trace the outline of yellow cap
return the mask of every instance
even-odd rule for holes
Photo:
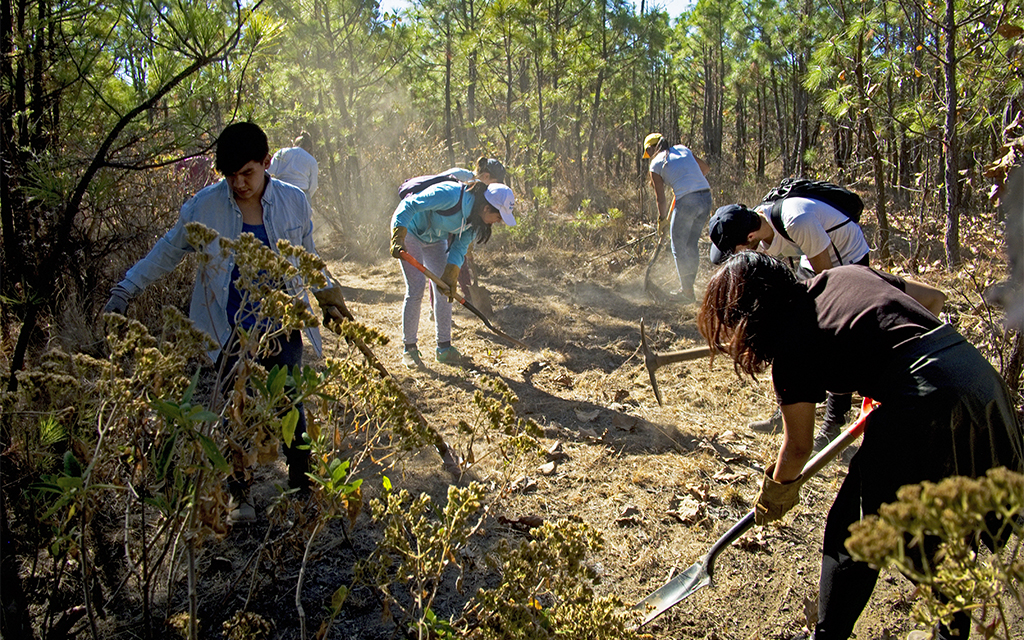
[[[649,158],[650,156],[649,151],[650,147],[660,143],[663,137],[661,133],[650,133],[644,140],[644,153],[643,158]]]

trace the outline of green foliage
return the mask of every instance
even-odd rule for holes
[[[985,637],[1008,640],[1012,637],[1007,607],[1013,602],[1023,606],[1024,563],[1020,554],[1024,531],[1024,475],[999,468],[988,471],[985,478],[951,477],[940,482],[906,486],[900,489],[897,502],[883,506],[878,514],[852,526],[847,546],[856,559],[895,569],[918,583],[921,597],[913,613],[924,624],[948,623],[957,611],[969,611],[977,628],[985,630]],[[1004,550],[984,556],[977,554],[978,542],[1009,541],[1012,534],[1014,541]],[[935,564],[931,564],[925,551],[938,542]]]
[[[500,542],[493,562],[500,567],[501,583],[497,588],[479,590],[465,614],[466,637],[476,640],[500,640],[552,638],[611,639],[635,638],[634,623],[622,611],[623,603],[614,597],[596,597],[593,587],[600,582],[600,571],[586,563],[587,554],[601,550],[602,534],[583,523],[562,520],[554,523],[548,522],[531,531],[531,539],[512,545],[506,539]]]
[[[536,459],[541,447],[537,439],[543,434],[541,428],[532,420],[519,417],[514,408],[519,399],[501,378],[491,378],[484,376],[478,381],[482,388],[474,392],[472,402],[478,411],[471,421],[462,420],[458,424],[458,430],[468,438],[462,452],[465,459],[471,466],[495,455],[499,458],[506,482],[510,481],[514,473]],[[482,445],[484,451],[477,452]]]
[[[431,633],[449,637],[451,627],[448,622],[438,619],[432,608],[444,574],[451,565],[461,570],[457,555],[481,523],[480,514],[484,488],[475,482],[464,488],[449,485],[446,504],[439,506],[425,493],[414,500],[406,490],[395,492],[387,489],[382,499],[370,501],[374,519],[382,523],[384,528],[378,546],[370,556],[356,565],[356,581],[377,588],[385,599],[385,612],[397,610],[401,621],[406,623],[422,637],[431,637]]]

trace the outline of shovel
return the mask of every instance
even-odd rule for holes
[[[440,290],[446,294],[450,293],[452,297],[475,315],[480,318],[487,327],[495,334],[529,351],[535,351],[534,348],[510,336],[494,327],[485,315],[473,305],[462,297],[456,291],[448,292],[448,285],[406,251],[402,250],[400,253],[401,258],[415,268],[420,271],[430,280],[438,286]]]
[[[752,509],[745,517],[735,524],[722,536],[717,540],[701,561],[695,563],[686,570],[652,593],[632,608],[646,617],[637,625],[638,629],[700,589],[712,584],[715,560],[721,552],[755,524],[755,513]],[[864,429],[867,417],[877,404],[868,398],[864,398],[860,415],[854,423],[804,465],[801,477],[797,482],[801,484],[819,471],[861,435]]]

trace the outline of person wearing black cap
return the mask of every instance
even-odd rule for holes
[[[775,228],[768,215],[772,203],[763,203],[753,210],[742,204],[731,204],[719,208],[709,222],[709,235],[711,240],[710,259],[713,264],[720,264],[733,254],[746,250],[754,250],[776,257],[800,257],[800,262],[795,274],[799,280],[806,280],[831,268],[843,265],[869,265],[869,246],[859,225],[844,214],[824,202],[804,197],[790,197],[783,200],[781,218],[787,238]],[[814,440],[814,449],[818,451],[840,433],[852,404],[851,394],[830,392],[827,396],[825,420]],[[916,299],[938,318],[946,298],[941,291],[918,282],[907,281],[907,293]],[[781,428],[781,415],[777,411],[771,418],[751,423],[750,428],[757,431],[773,431]]]
[[[758,250],[771,256],[800,257],[799,277],[808,278],[831,267],[847,264],[868,265],[869,246],[859,225],[838,210],[823,202],[803,197],[788,197],[783,202],[780,215],[785,234],[776,230],[768,216],[771,203],[765,203],[752,210],[742,204],[732,204],[719,208],[709,223],[709,232],[712,242],[710,257],[713,264],[721,264],[731,254],[743,250]]]
[[[680,289],[673,294],[682,302],[696,302],[693,287],[699,264],[698,242],[703,229],[705,219],[710,215],[713,205],[710,187],[706,177],[710,167],[683,144],[673,146],[659,133],[651,133],[644,140],[644,158],[650,158],[649,168],[651,184],[655,191],[658,208],[658,233],[661,238],[668,230],[671,240],[671,248],[680,282]],[[665,192],[665,183],[670,186],[674,195],[673,206],[670,212]]]

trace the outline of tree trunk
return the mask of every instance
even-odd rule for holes
[[[948,269],[954,270],[959,266],[960,260],[959,225],[959,206],[960,202],[958,169],[959,145],[957,134],[957,101],[958,95],[956,75],[957,61],[955,51],[957,29],[953,2],[949,1],[946,5],[945,28],[944,26],[945,46],[943,63],[944,79],[944,112],[943,139],[945,155],[944,176],[945,208],[946,226],[944,238],[946,265]]]

